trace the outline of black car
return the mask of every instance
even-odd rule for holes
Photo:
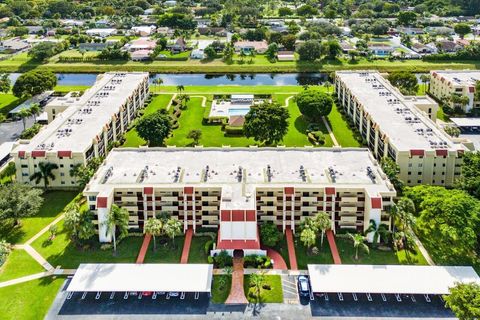
[[[297,282],[299,295],[303,297],[306,297],[310,295],[310,287],[308,277],[302,275],[298,277]]]

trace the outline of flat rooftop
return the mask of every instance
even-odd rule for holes
[[[221,187],[224,208],[243,208],[253,206],[255,201],[248,201],[258,187],[305,187],[344,186],[364,188],[372,195],[376,195],[380,192],[394,192],[393,188],[377,163],[367,149],[299,148],[150,148],[132,149],[113,149],[84,191],[108,195],[115,187],[122,188],[149,186],[171,188],[187,186],[206,187]]]
[[[374,122],[378,124],[380,131],[388,136],[390,141],[398,151],[408,151],[414,149],[428,150],[445,149],[461,149],[461,146],[456,146],[450,138],[440,129],[422,112],[416,108],[415,104],[436,103],[425,97],[408,97],[403,95],[376,71],[341,71],[336,73],[347,86],[363,107],[371,116]]]
[[[114,72],[99,75],[95,84],[90,88],[79,98],[75,98],[73,102],[71,96],[65,103],[70,106],[56,117],[51,123],[44,128],[32,139],[26,144],[20,144],[13,152],[24,151],[30,152],[34,150],[59,151],[85,152],[92,143],[93,139],[102,132],[105,125],[109,123],[115,113],[118,113],[121,107],[145,79],[148,79],[148,73],[142,72],[126,73]]]
[[[469,86],[475,86],[477,81],[480,81],[480,71],[476,70],[443,70],[441,71],[431,71],[432,74],[436,74],[438,77],[443,78],[448,81],[453,83],[454,85]]]

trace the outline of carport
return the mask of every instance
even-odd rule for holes
[[[210,294],[211,290],[213,265],[209,264],[81,264],[70,282],[66,290],[68,292],[67,300],[71,298],[74,293],[81,293],[84,300],[88,293],[96,293],[95,299],[100,300],[102,294],[105,293],[109,294],[109,299],[112,301],[117,293],[122,293],[125,300],[134,294],[139,300],[144,296],[151,296],[152,299],[156,299],[158,294],[166,294],[167,300],[172,296],[180,296],[180,299],[185,299],[185,293],[193,293],[196,300],[199,298],[200,293]]]
[[[358,301],[358,294],[366,295],[367,301],[372,301],[372,294],[380,296],[383,301],[387,301],[385,294],[394,295],[397,301],[401,302],[405,295],[415,303],[415,295],[423,295],[426,302],[430,302],[430,295],[440,295],[449,294],[449,288],[458,283],[465,283],[474,282],[480,284],[480,279],[472,267],[468,266],[421,266],[399,265],[308,265],[312,293],[324,295],[326,301],[329,293],[337,295],[340,301],[344,300],[343,294],[351,294],[354,301]]]

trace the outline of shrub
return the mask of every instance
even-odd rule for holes
[[[283,233],[279,231],[276,225],[272,222],[266,222],[268,223],[263,223],[260,227],[260,233],[261,243],[262,243],[267,246],[272,247],[276,246],[278,243],[283,237]]]
[[[223,250],[218,254],[214,257],[214,259],[215,265],[219,268],[223,268],[227,266],[232,266],[233,264],[233,260],[231,256],[229,255],[227,251]]]
[[[204,248],[204,250],[206,255],[209,255],[210,251],[211,250],[212,250],[214,242],[213,240],[209,240],[205,243]]]
[[[1,267],[8,257],[11,251],[11,245],[4,240],[0,240],[0,265]]]

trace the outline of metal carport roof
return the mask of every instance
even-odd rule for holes
[[[312,290],[313,292],[324,293],[364,293],[407,294],[449,294],[449,288],[454,286],[458,282],[468,283],[473,282],[480,284],[480,279],[472,267],[454,266],[424,266],[390,265],[315,265],[309,264],[308,268]]]
[[[152,291],[175,292],[210,292],[211,288],[213,265],[209,264],[81,264],[72,279],[67,289],[70,292],[129,292]]]

